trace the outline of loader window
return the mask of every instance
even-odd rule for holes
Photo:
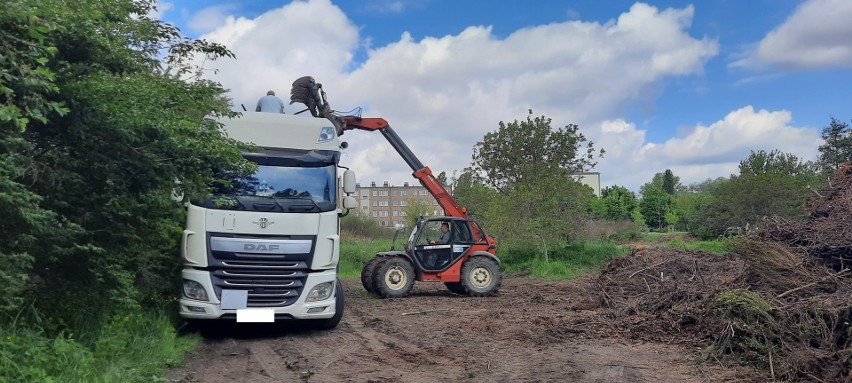
[[[473,242],[471,234],[468,226],[465,221],[454,221],[452,227],[452,233],[453,243],[471,243]]]

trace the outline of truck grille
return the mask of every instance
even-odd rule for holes
[[[314,237],[251,237],[220,235],[211,235],[208,242],[210,251],[208,255],[212,281],[217,297],[221,299],[222,289],[237,290],[247,290],[247,307],[283,307],[293,304],[301,294],[306,281],[313,252]]]

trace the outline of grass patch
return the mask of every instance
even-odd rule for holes
[[[379,252],[390,250],[392,245],[392,239],[370,240],[350,238],[344,238],[341,242],[339,269],[340,278],[345,279],[359,279],[363,266]],[[396,244],[396,249],[401,250],[404,245],[405,238],[398,238]]]
[[[696,250],[709,252],[717,254],[726,254],[729,250],[727,241],[722,240],[686,241],[679,239],[674,239],[669,241],[658,244],[659,246],[681,249]]]
[[[648,246],[656,246],[680,249],[704,251],[722,255],[729,252],[729,240],[724,239],[704,240],[697,240],[686,232],[659,233],[657,232],[642,233],[642,242]]]
[[[182,364],[184,355],[193,349],[200,339],[198,335],[177,336],[173,325],[165,313],[142,313],[114,317],[96,334],[81,334],[61,333],[56,336],[47,335],[38,324],[25,326],[14,320],[0,322],[0,382],[92,382],[96,383],[127,382],[165,382],[164,368]],[[86,344],[79,339],[94,339],[93,344]]]
[[[540,247],[528,246],[508,246],[499,248],[497,254],[501,261],[506,274],[511,274],[528,271],[532,277],[540,277],[552,279],[571,279],[599,268],[607,261],[617,256],[624,255],[629,252],[628,248],[619,246],[611,242],[579,242],[548,249],[548,260],[544,259],[543,251]],[[341,244],[340,269],[340,278],[345,279],[358,279],[364,264],[374,257],[376,253],[390,250],[392,243],[391,239],[381,240],[370,240],[350,238],[344,238]],[[396,245],[397,249],[401,250],[404,245],[403,240],[398,239]]]
[[[529,271],[531,277],[538,277],[552,279],[572,279],[599,268],[606,262],[615,257],[624,255],[629,252],[629,248],[619,246],[611,242],[577,242],[552,249],[548,251],[548,258],[545,259],[543,252],[540,248],[530,247],[514,247],[498,250],[498,254],[501,258],[503,268],[507,274],[512,274]]]

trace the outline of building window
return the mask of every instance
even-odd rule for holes
[[[379,212],[379,217],[386,217],[388,216],[388,212],[386,211],[379,211],[378,214]]]
[[[407,214],[405,211],[401,211],[400,214],[400,216],[404,217],[408,215]]]
[[[400,192],[400,196],[406,196],[408,195],[408,191],[407,190],[403,190],[401,191]]]
[[[428,195],[427,190],[419,190],[418,193],[420,195]]]
[[[407,201],[403,200],[404,201],[399,201],[399,206],[403,207],[406,206],[407,206]]]
[[[368,195],[363,195],[362,198],[362,200],[366,200],[368,199]]]
[[[433,205],[438,205],[438,201],[436,200],[434,200],[433,203]]]
[[[378,196],[388,196],[388,191],[386,190],[382,190],[378,191]]]
[[[398,195],[398,191],[396,190],[395,189],[392,193],[393,196],[397,196]]]
[[[437,210],[433,210],[433,216],[438,216],[438,212]]]
[[[373,217],[378,217],[378,211],[373,211],[372,214]]]
[[[392,215],[396,217],[399,216],[399,211],[395,210],[392,213]]]
[[[368,206],[364,205],[362,206],[362,210],[368,210]]]
[[[372,201],[372,206],[376,207],[377,205],[378,207],[378,201]]]
[[[381,226],[387,226],[388,222],[389,221],[381,221]]]
[[[399,206],[399,201],[395,200],[392,203],[393,206]]]
[[[388,201],[386,200],[382,200],[384,201],[378,201],[379,203],[378,207],[379,206],[386,206],[384,207],[388,206]]]

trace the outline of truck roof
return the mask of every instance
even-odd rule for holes
[[[218,121],[224,124],[224,129],[228,136],[239,141],[251,143],[264,148],[270,148],[312,150],[326,150],[341,151],[336,132],[331,122],[323,118],[316,118],[309,115],[292,115],[276,113],[252,112],[242,112],[241,116],[234,118],[219,118]],[[324,140],[320,140],[321,133],[325,136]]]

